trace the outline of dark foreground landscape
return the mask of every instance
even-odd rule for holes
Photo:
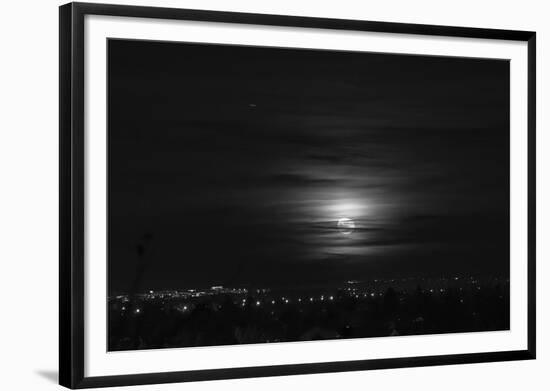
[[[118,294],[109,298],[109,351],[278,342],[446,333],[505,330],[509,329],[509,279],[496,277],[454,277],[440,278],[382,279],[368,281],[348,281],[337,287],[305,288],[301,290],[254,288],[230,288],[219,286],[202,289],[151,291],[132,295]]]

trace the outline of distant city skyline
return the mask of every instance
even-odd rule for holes
[[[356,338],[443,333],[505,330],[509,330],[509,280],[490,277],[479,278],[471,277],[380,279],[366,282],[350,281],[336,287],[326,286],[318,291],[227,288],[219,286],[202,289],[151,291],[137,294],[111,296],[108,301],[110,331],[109,336],[109,350],[124,350],[255,343],[264,343],[326,339]]]

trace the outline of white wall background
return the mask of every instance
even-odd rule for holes
[[[58,5],[63,4],[58,0],[5,1],[0,12],[0,308],[0,390],[52,390],[57,388],[57,363],[58,206]],[[544,73],[550,66],[550,8],[541,0],[510,1],[506,0],[388,0],[384,1],[354,0],[325,1],[317,0],[279,0],[275,1],[233,0],[178,0],[114,1],[102,0],[107,2],[249,12],[285,14],[401,22],[532,30],[537,31],[538,103],[538,159],[538,206],[537,238],[538,242],[538,359],[534,361],[466,365],[343,373],[134,387],[133,390],[251,390],[271,390],[307,388],[323,389],[362,388],[393,390],[449,390],[480,389],[514,390],[525,388],[543,389],[550,386],[550,338],[546,338],[544,327],[550,318],[550,289],[543,286],[545,278],[550,276],[550,268],[544,264],[550,256],[550,206],[546,199],[550,198],[550,155],[545,154],[550,145],[545,109],[549,106],[550,80]]]

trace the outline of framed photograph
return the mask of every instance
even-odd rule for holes
[[[518,31],[83,3],[60,6],[60,385],[78,388],[530,359],[535,358],[535,32]]]

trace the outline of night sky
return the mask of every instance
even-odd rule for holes
[[[509,61],[425,56],[117,40],[108,41],[109,92],[109,271],[110,291],[227,286],[303,286],[386,277],[487,273],[507,277],[509,262]],[[352,219],[356,227],[351,234],[336,227],[340,218]]]

